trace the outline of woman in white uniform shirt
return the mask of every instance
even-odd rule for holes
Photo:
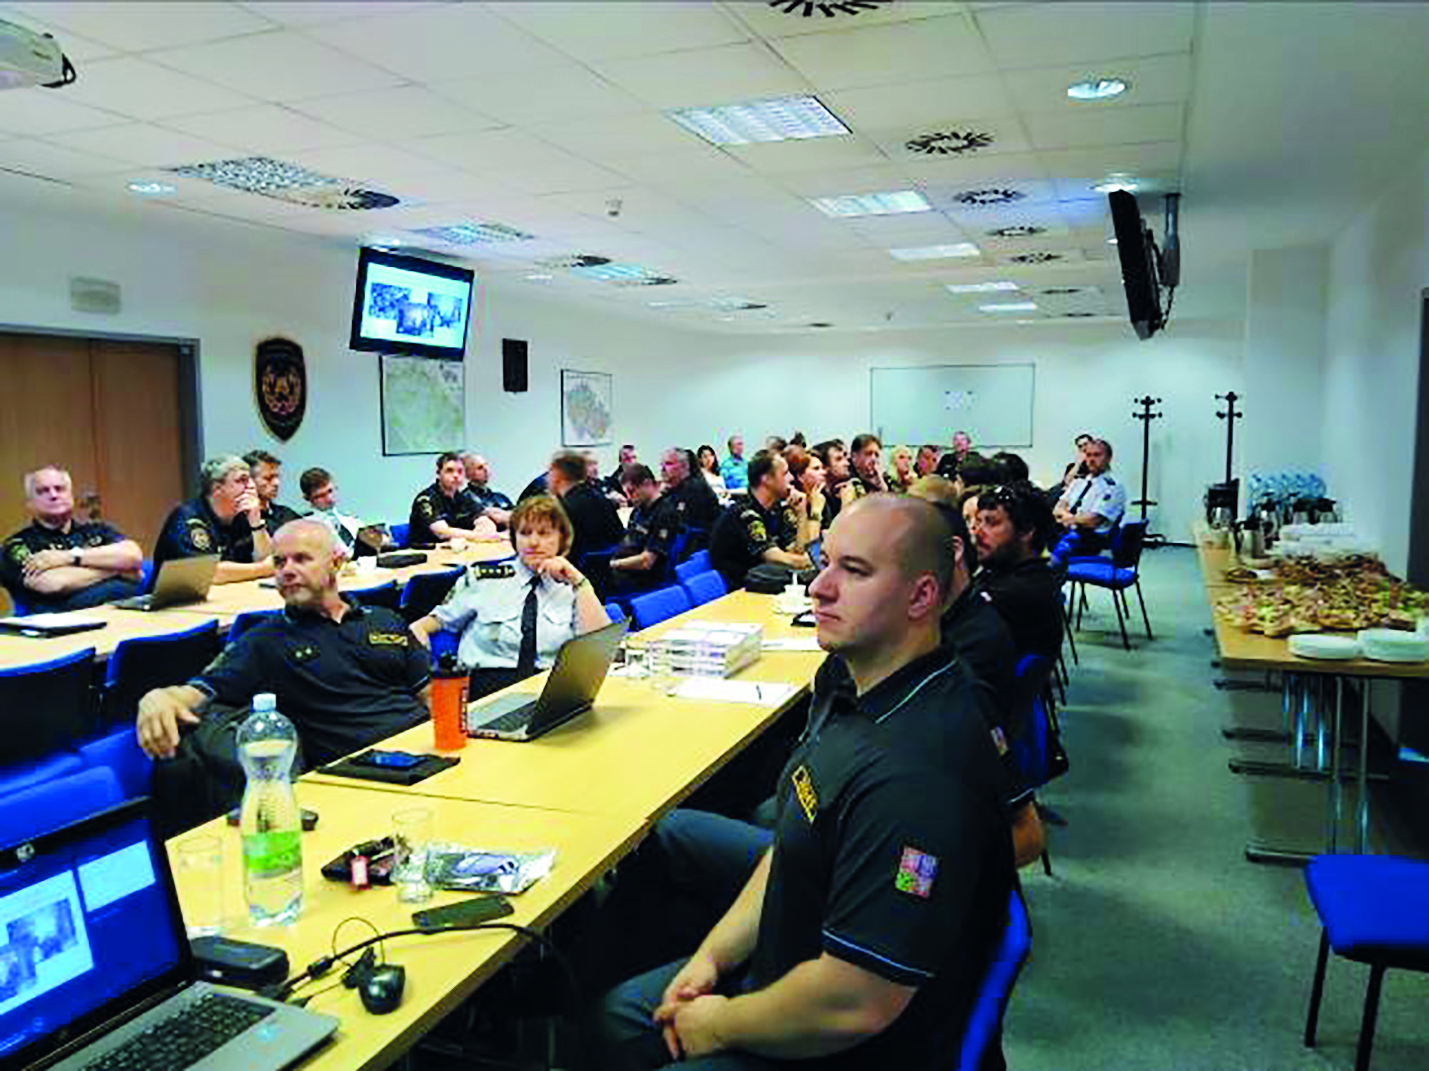
[[[521,501],[511,514],[510,531],[517,554],[514,577],[473,580],[432,613],[413,624],[412,630],[425,646],[431,634],[441,629],[459,633],[458,660],[471,671],[470,696],[476,699],[551,666],[560,647],[571,638],[607,624],[609,619],[589,580],[565,558],[574,537],[571,522],[558,500],[548,495],[536,495]],[[527,598],[533,587],[536,595],[534,666],[521,666],[522,626]]]

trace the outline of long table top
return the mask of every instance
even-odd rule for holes
[[[574,814],[431,797],[408,797],[303,781],[296,790],[301,804],[320,813],[318,829],[304,835],[304,906],[299,919],[289,927],[256,929],[248,924],[242,891],[240,832],[218,819],[172,840],[169,845],[171,859],[179,846],[201,835],[217,836],[222,845],[226,937],[284,947],[294,973],[333,948],[335,927],[345,919],[358,916],[384,931],[411,927],[411,911],[458,901],[469,894],[438,891],[426,905],[400,904],[392,886],[359,891],[321,877],[320,866],[356,843],[390,833],[393,811],[421,805],[434,810],[434,838],[471,847],[528,851],[554,848],[558,854],[551,873],[511,901],[517,912],[502,921],[543,929],[639,840],[645,823],[606,815]],[[407,968],[403,1001],[393,1013],[377,1016],[365,1012],[356,993],[339,985],[341,965],[298,993],[318,993],[308,1007],[342,1019],[335,1040],[302,1064],[304,1071],[361,1071],[386,1067],[513,956],[527,940],[511,931],[489,930],[391,939],[386,944],[386,959]],[[356,943],[373,933],[367,926],[349,922],[336,936],[338,949]],[[196,892],[182,870],[175,870],[181,902],[194,900]]]

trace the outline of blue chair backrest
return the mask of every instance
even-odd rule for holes
[[[384,583],[365,588],[345,591],[344,594],[355,599],[366,606],[381,607],[395,611],[399,609],[400,593],[396,580],[391,580]]]
[[[706,549],[699,549],[690,555],[683,564],[697,565],[696,572],[701,572],[706,571],[712,567],[709,551]]]
[[[141,565],[140,590],[144,593],[150,593],[152,589],[155,573],[155,566],[152,559],[143,559]]]
[[[1112,547],[1112,560],[1117,568],[1137,569],[1147,533],[1148,522],[1144,520],[1124,522],[1118,530],[1118,537]]]
[[[958,1071],[976,1071],[988,1047],[996,1037],[1014,986],[1030,952],[1032,940],[1030,920],[1019,892],[1015,887],[1010,895],[1006,927],[978,992],[964,1032],[957,1065]]]
[[[123,796],[118,780],[109,768],[98,767],[51,780],[0,798],[0,844],[8,846],[70,824],[89,815],[122,802]]]
[[[459,567],[437,572],[416,574],[408,579],[402,591],[399,610],[409,623],[416,621],[430,613],[441,602],[463,574],[464,568]]]
[[[405,548],[407,545],[410,528],[409,522],[397,522],[389,525],[389,533],[394,544],[399,548]]]
[[[10,598],[11,606],[10,616],[27,616],[35,611],[33,605],[26,601],[22,592],[7,588],[6,590]]]
[[[0,767],[47,757],[77,745],[91,733],[96,721],[93,684],[95,649],[87,648],[53,660],[0,670],[0,710],[5,714],[5,732],[0,738]]]
[[[691,609],[691,605],[689,597],[683,588],[677,585],[671,585],[649,593],[633,597],[630,602],[634,623],[637,629],[644,629]]]
[[[676,566],[674,571],[677,582],[683,584],[691,578],[709,569],[708,561],[702,563],[697,560],[699,554],[703,554],[707,558],[707,552],[702,551]]]
[[[126,725],[96,740],[81,746],[79,750],[85,766],[92,768],[106,768],[115,774],[124,798],[129,799],[150,794],[154,761],[140,749],[134,727]]]
[[[101,708],[104,723],[133,722],[140,698],[153,688],[185,683],[209,665],[221,650],[216,620],[210,620],[185,630],[166,635],[128,639],[120,642],[109,658],[105,682],[105,693]]]
[[[275,617],[283,611],[274,609],[272,610],[260,610],[246,611],[239,614],[230,625],[227,636],[227,643],[232,644],[247,631],[267,618]]]
[[[698,606],[710,602],[727,594],[727,588],[720,574],[713,570],[708,570],[681,582],[693,605]]]
[[[603,605],[606,613],[611,622],[617,622],[623,620],[626,616],[625,611],[618,602],[608,601]]]

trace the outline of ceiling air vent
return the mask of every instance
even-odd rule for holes
[[[906,149],[912,153],[932,156],[945,155],[958,155],[975,152],[993,144],[995,140],[992,134],[979,131],[954,129],[921,135],[905,142]]]
[[[610,264],[610,258],[596,255],[578,254],[569,254],[563,256],[547,259],[540,262],[541,267],[552,269],[569,269],[597,267]]]
[[[874,0],[828,0],[824,3],[817,0],[769,0],[768,6],[784,14],[809,18],[819,15],[830,18],[840,15],[855,15],[887,6],[887,2],[874,2]]]
[[[1088,311],[1070,311],[1062,314],[1062,318],[1094,318],[1100,314]]]
[[[1008,225],[987,231],[988,236],[1008,239],[1032,237],[1045,233],[1047,228],[1035,225]]]
[[[1050,263],[1063,259],[1063,254],[1054,252],[1039,251],[1013,255],[1007,259],[1011,262],[1024,265],[1034,265]]]
[[[397,197],[363,188],[347,179],[326,175],[295,164],[262,156],[213,161],[167,169],[174,174],[210,182],[216,185],[324,210],[350,211],[388,208],[400,203]]]
[[[679,282],[677,278],[661,275],[643,275],[634,278],[610,280],[617,286],[624,287],[646,287],[672,285]]]
[[[309,189],[294,189],[277,191],[267,196],[316,209],[338,211],[357,211],[390,208],[400,203],[398,198],[388,194],[352,186],[340,186]]]
[[[831,328],[835,325],[831,322],[817,321],[816,322],[812,322],[807,325],[810,328],[820,329]]]
[[[963,191],[952,198],[956,203],[972,207],[983,207],[1010,204],[1026,198],[1026,194],[1018,190],[1007,188],[989,188]]]
[[[1072,286],[1054,287],[1041,289],[1040,294],[1047,296],[1069,296],[1098,293],[1097,287]]]

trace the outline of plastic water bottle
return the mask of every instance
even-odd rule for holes
[[[291,722],[277,711],[275,695],[263,692],[253,697],[252,712],[237,731],[237,749],[247,777],[241,812],[245,890],[251,922],[257,926],[291,923],[301,911],[303,883],[301,832],[301,814],[290,779],[297,750],[297,734]]]

